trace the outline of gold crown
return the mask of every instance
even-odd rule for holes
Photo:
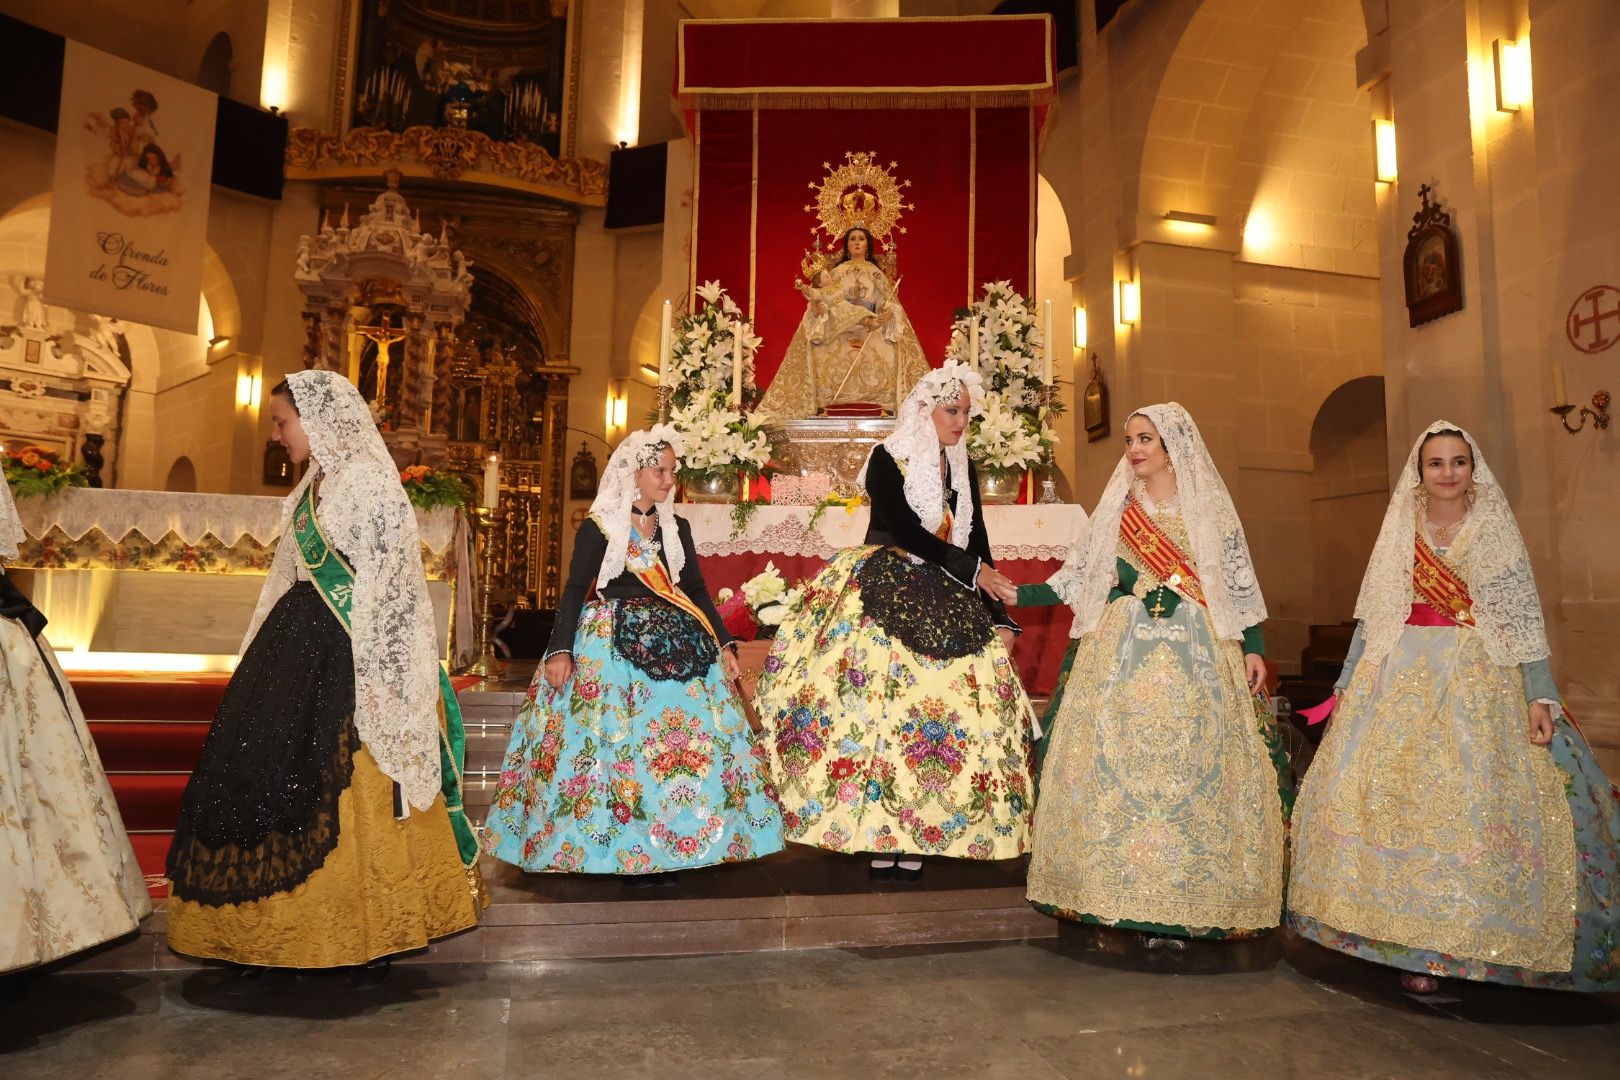
[[[865,228],[882,251],[872,250],[871,255],[890,277],[894,277],[897,249],[895,234],[907,231],[897,224],[902,212],[915,209],[915,205],[905,201],[901,192],[912,184],[893,175],[899,163],[891,161],[887,166],[877,163],[874,151],[854,151],[845,153],[845,161],[835,168],[829,161],[822,164],[827,173],[821,182],[807,185],[818,194],[815,202],[804,207],[805,212],[816,214],[818,224],[812,228],[812,248],[805,253],[800,267],[808,280],[836,263],[841,254],[836,248],[850,228]],[[822,250],[823,234],[836,250]]]

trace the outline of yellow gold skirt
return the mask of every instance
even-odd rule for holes
[[[320,968],[359,965],[384,956],[424,947],[432,940],[475,926],[482,906],[477,870],[463,868],[447,811],[441,798],[426,812],[414,812],[403,821],[394,819],[392,785],[363,746],[354,756],[351,785],[339,796],[339,842],[322,866],[292,890],[247,903],[213,906],[171,898],[167,901],[167,944],[178,953],[251,965],[298,968]]]

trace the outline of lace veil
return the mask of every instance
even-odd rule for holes
[[[398,782],[408,807],[426,811],[440,793],[439,744],[439,675],[432,615],[421,557],[417,521],[394,464],[359,391],[343,375],[312,369],[287,376],[315,466],[285,500],[277,551],[243,645],[244,652],[272,607],[296,580],[298,559],[291,518],[310,483],[320,478],[319,520],[323,531],[354,569],[351,635],[355,672],[355,725],[361,739],[383,773]]]
[[[1189,553],[1202,582],[1211,622],[1218,639],[1239,640],[1246,628],[1263,622],[1267,615],[1243,529],[1228,491],[1189,412],[1176,402],[1138,408],[1132,415],[1145,415],[1156,426],[1175,470],[1178,498],[1193,550]],[[1134,475],[1128,457],[1123,454],[1081,538],[1049,584],[1076,612],[1070,635],[1077,638],[1097,627],[1114,581],[1120,522]]]
[[[25,540],[24,530],[8,484],[0,478],[0,561],[10,562],[18,556],[20,546]]]
[[[1445,557],[1468,584],[1476,627],[1493,662],[1520,665],[1549,657],[1542,611],[1527,550],[1507,499],[1471,435],[1450,421],[1436,421],[1418,437],[1396,485],[1362,583],[1354,614],[1362,623],[1366,645],[1362,660],[1381,661],[1392,649],[1408,618],[1412,601],[1411,577],[1414,557],[1414,531],[1419,527],[1420,451],[1427,436],[1445,429],[1460,432],[1472,451],[1475,502]]]
[[[966,393],[970,416],[982,413],[983,390],[982,377],[970,367],[952,359],[920,378],[898,409],[894,430],[881,442],[903,473],[905,499],[924,527],[935,532],[943,521],[943,476],[935,466],[941,447],[932,418],[933,409],[942,404],[959,401]],[[951,543],[965,549],[973,524],[973,507],[966,434],[953,446],[944,448],[956,492]],[[865,486],[867,465],[863,465],[856,481]]]
[[[674,451],[678,468],[683,451],[681,435],[672,425],[658,424],[647,430],[629,434],[612,453],[608,461],[596,496],[588,510],[606,537],[607,545],[597,577],[598,586],[605,586],[625,570],[630,530],[631,505],[639,496],[636,480],[637,470],[657,464],[659,453],[667,447]],[[684,566],[685,552],[679,541],[672,488],[670,495],[656,506],[662,550],[671,578],[678,581]]]

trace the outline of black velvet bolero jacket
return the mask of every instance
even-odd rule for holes
[[[866,488],[871,506],[871,516],[865,540],[867,544],[892,545],[939,566],[964,587],[976,590],[976,581],[981,565],[994,567],[974,468],[970,460],[966,479],[972,499],[973,520],[966,550],[939,538],[924,526],[905,498],[902,471],[882,444],[874,448],[867,467]],[[1021,632],[1021,628],[1008,614],[1004,604],[982,592],[977,592],[996,625]],[[958,479],[947,474],[945,498],[954,504]]]
[[[560,601],[546,652],[546,658],[559,653],[571,653],[583,606],[591,592],[607,546],[606,537],[594,519],[588,518],[578,529],[567,582]],[[703,579],[689,523],[676,515],[678,540],[685,554],[685,562],[677,585],[703,613],[723,647],[736,644],[724,627]],[[627,568],[598,591],[601,596],[610,599],[646,598],[657,595]],[[660,558],[668,568],[668,558],[660,550]]]

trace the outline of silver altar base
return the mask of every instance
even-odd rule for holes
[[[873,446],[893,431],[893,418],[813,418],[793,420],[770,432],[774,458],[788,471],[803,476],[825,474],[830,478],[833,488],[842,495],[853,496],[861,490],[856,478]]]

